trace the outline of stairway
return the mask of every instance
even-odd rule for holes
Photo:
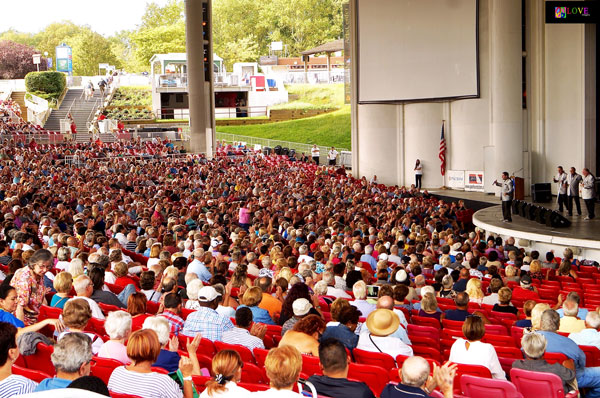
[[[14,101],[20,106],[21,110],[21,116],[25,122],[28,120],[27,115],[27,108],[25,104],[25,94],[27,93],[20,91],[13,91],[11,95],[11,99]]]
[[[59,109],[53,110],[50,116],[46,122],[44,128],[51,131],[60,131],[60,120],[65,119],[69,109],[73,118],[78,131],[77,138],[77,142],[88,142],[91,135],[88,133],[87,126],[88,118],[92,117],[100,104],[99,100],[101,96],[99,90],[95,90],[93,99],[85,100],[82,95],[84,89],[69,89]]]

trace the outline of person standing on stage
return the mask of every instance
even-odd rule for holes
[[[338,151],[332,146],[327,155],[328,160],[328,164],[331,166],[335,166],[336,164],[336,160],[338,155]]]
[[[569,175],[567,176],[568,192],[568,215],[571,216],[573,215],[573,201],[575,201],[576,206],[578,215],[580,216],[582,215],[580,203],[579,192],[579,185],[582,181],[582,176],[577,173],[575,167],[571,167]]]
[[[568,208],[567,197],[567,175],[564,171],[563,166],[558,166],[558,174],[556,178],[553,178],[553,181],[558,184],[558,198],[559,212],[563,213],[563,205]]]
[[[582,170],[583,178],[582,185],[583,183],[582,196],[588,212],[588,216],[585,217],[585,220],[590,220],[595,218],[595,200],[596,202],[595,193],[595,178],[590,172],[587,167]]]
[[[311,149],[311,154],[313,161],[317,164],[315,165],[319,165],[319,162],[320,152],[319,148],[315,143]]]
[[[416,163],[414,170],[415,172],[415,186],[419,191],[422,187],[422,176],[423,174],[421,161],[417,158]]]
[[[503,222],[512,222],[511,210],[514,188],[512,181],[509,177],[509,173],[505,171],[502,174],[502,183],[495,180],[493,184],[497,186],[501,187],[501,196],[502,204]]]

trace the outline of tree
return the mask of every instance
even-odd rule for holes
[[[97,75],[98,71],[98,67],[99,63],[108,63],[119,68],[121,63],[112,51],[111,43],[101,35],[85,27],[81,32],[66,42],[71,46],[73,51],[73,74],[83,76]]]
[[[27,73],[38,70],[36,66],[33,62],[33,54],[38,53],[34,48],[23,44],[5,40],[0,40],[0,79],[23,79]],[[40,66],[40,70],[46,70],[46,64],[45,59],[42,58]]]
[[[33,34],[29,33],[20,32],[13,29],[10,29],[0,34],[0,40],[8,40],[13,42],[22,44],[33,47],[35,48],[37,43],[36,37]]]
[[[142,22],[139,30],[156,28],[162,26],[176,24],[185,21],[183,0],[170,0],[165,6],[161,7],[155,3],[151,3],[147,4],[145,12],[142,18]]]
[[[132,35],[131,39],[134,44],[134,50],[136,62],[144,68],[144,70],[149,70],[150,66],[150,58],[155,54],[174,52],[186,52],[185,33],[185,26],[182,21],[176,24],[165,26],[161,26],[153,28],[143,29]]]
[[[69,44],[69,41],[76,36],[84,31],[92,31],[89,27],[76,25],[69,21],[63,21],[50,24],[36,35],[37,44],[37,48],[41,53],[48,52],[49,56],[55,57],[55,47],[63,43]]]

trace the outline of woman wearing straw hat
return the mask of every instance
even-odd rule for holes
[[[361,332],[358,343],[356,348],[367,351],[376,352],[382,352],[390,355],[395,358],[398,355],[412,356],[413,352],[412,348],[396,337],[391,336],[397,330],[400,325],[399,317],[392,311],[387,309],[378,309],[370,313],[366,321],[367,331]]]

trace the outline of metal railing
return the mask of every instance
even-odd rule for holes
[[[216,139],[230,144],[241,143],[253,149],[260,149],[264,147],[268,147],[272,149],[279,145],[283,148],[294,149],[297,155],[304,154],[310,157],[313,144],[309,144],[293,142],[256,137],[231,134],[228,133],[216,132]],[[320,151],[320,161],[323,165],[327,157],[327,153],[331,147],[319,145],[317,145]],[[349,152],[349,150],[345,148],[335,148],[339,152]]]
[[[220,119],[234,118],[257,117],[263,116],[267,117],[269,113],[268,106],[247,106],[243,107],[215,107],[215,118]]]

